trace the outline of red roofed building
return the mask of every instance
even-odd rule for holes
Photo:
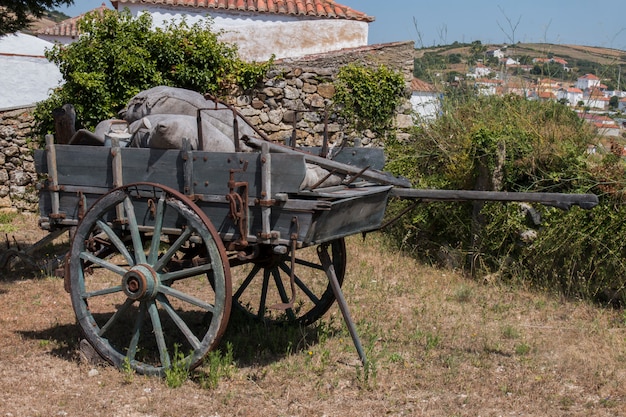
[[[209,16],[213,19],[213,29],[217,31],[224,30],[221,40],[237,44],[240,56],[249,61],[266,61],[273,55],[277,58],[293,58],[367,45],[369,25],[375,18],[331,0],[137,0],[115,0],[111,2],[118,11],[127,7],[134,16],[144,12],[151,13],[155,26],[161,26],[168,22],[181,20],[184,16],[188,24],[192,24]]]
[[[73,43],[79,37],[78,25],[78,21],[83,18],[85,14],[82,15],[65,20],[55,25],[39,29],[35,35],[40,38],[50,42],[65,44]],[[108,8],[104,2],[99,8],[92,10],[93,11],[97,11],[101,13]]]
[[[592,74],[587,74],[577,79],[576,87],[584,91],[585,90],[590,89],[594,87],[598,87],[600,84],[600,79],[594,75]]]
[[[569,106],[577,106],[580,101],[583,101],[583,92],[580,88],[570,87],[567,88],[565,87],[558,90],[556,94],[557,100],[565,100]]]
[[[618,124],[611,118],[606,116],[589,113],[579,113],[578,116],[587,122],[593,124],[596,128],[599,135],[604,136],[619,136],[621,132]]]
[[[161,27],[173,21],[185,20],[190,25],[210,17],[213,21],[212,30],[223,31],[220,40],[238,45],[239,55],[244,59],[250,61],[266,61],[273,55],[277,58],[295,58],[345,49],[366,46],[368,42],[369,23],[375,18],[331,0],[127,0],[112,0],[111,4],[118,10],[128,8],[134,17],[142,13],[151,13],[154,26]],[[39,38],[62,43],[72,43],[78,35],[77,22],[83,15],[62,22],[52,27],[43,29],[38,32]],[[104,2],[97,11],[106,9]]]
[[[412,94],[410,100],[413,109],[418,117],[423,121],[433,121],[441,111],[442,100],[443,96],[442,92],[438,90],[435,86],[417,78],[413,78],[410,85]]]

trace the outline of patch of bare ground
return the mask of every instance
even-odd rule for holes
[[[357,236],[348,239],[349,261],[344,291],[372,366],[360,367],[356,353],[335,305],[318,324],[307,329],[269,329],[233,317],[221,348],[229,342],[234,344],[234,364],[214,389],[203,388],[202,376],[210,372],[208,365],[202,366],[178,389],[169,388],[163,379],[128,374],[112,368],[82,362],[77,351],[81,337],[61,278],[4,274],[0,280],[0,416],[108,416],[131,417],[164,416],[378,416],[382,415],[433,416],[490,416],[513,415],[552,416],[626,416],[626,317],[622,311],[602,309],[588,304],[501,285],[478,283],[455,272],[428,267],[386,247],[380,235],[371,233],[364,242]],[[35,218],[16,218],[20,228],[15,234],[37,228]]]

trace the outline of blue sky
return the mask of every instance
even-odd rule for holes
[[[451,43],[455,41],[469,43],[478,39],[484,43],[507,43],[512,40],[523,42],[544,42],[560,44],[575,44],[606,47],[626,50],[626,0],[605,0],[597,3],[586,0],[518,0],[509,2],[488,0],[441,0],[437,1],[411,0],[335,0],[340,3],[377,18],[370,26],[369,44],[414,40],[417,47]],[[103,0],[75,0],[75,5],[63,11],[72,17],[100,6]],[[104,0],[108,7],[112,7],[108,0]]]

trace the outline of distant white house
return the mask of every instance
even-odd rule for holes
[[[587,97],[583,99],[583,102],[585,106],[591,108],[591,109],[606,110],[608,109],[609,99],[604,97],[595,97],[591,96],[593,97]]]
[[[592,74],[587,74],[577,79],[576,87],[584,91],[584,90],[588,90],[600,86],[600,79],[596,76]]]
[[[626,98],[623,98],[619,100],[618,109],[619,110],[623,112],[626,112]]]
[[[583,101],[583,92],[581,89],[574,87],[564,87],[557,90],[556,96],[557,100],[565,100],[569,106],[577,106],[580,101]]]
[[[520,62],[510,57],[505,57],[507,58],[501,58],[499,62],[504,65],[508,67],[511,66],[515,66],[520,65]]]
[[[577,113],[580,118],[593,125],[597,130],[598,135],[605,136],[611,136],[615,137],[620,136],[621,133],[620,128],[616,121],[607,116],[591,113]]]
[[[441,113],[442,97],[442,93],[438,91],[435,86],[417,78],[413,78],[410,88],[412,93],[410,99],[411,104],[414,111],[419,119],[426,122],[434,120]]]
[[[502,81],[494,79],[478,79],[474,84],[476,89],[479,94],[484,95],[497,95],[502,85]]]
[[[488,77],[492,72],[492,70],[488,67],[481,63],[477,63],[474,67],[470,69],[470,71],[467,75],[467,77],[472,78],[479,78]]]
[[[47,60],[44,55],[46,48],[51,48],[54,44],[33,36],[18,32],[0,37],[0,88],[0,109],[32,105],[47,98],[51,90],[59,85],[62,80],[62,76],[56,65]]]
[[[501,59],[505,57],[505,55],[503,51],[499,48],[495,49],[492,49],[487,51],[486,54],[487,56],[492,57],[499,59]]]

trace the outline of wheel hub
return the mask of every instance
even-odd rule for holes
[[[122,287],[125,294],[131,299],[136,300],[150,299],[156,296],[159,283],[158,274],[150,266],[141,264],[133,267],[122,277]]]

